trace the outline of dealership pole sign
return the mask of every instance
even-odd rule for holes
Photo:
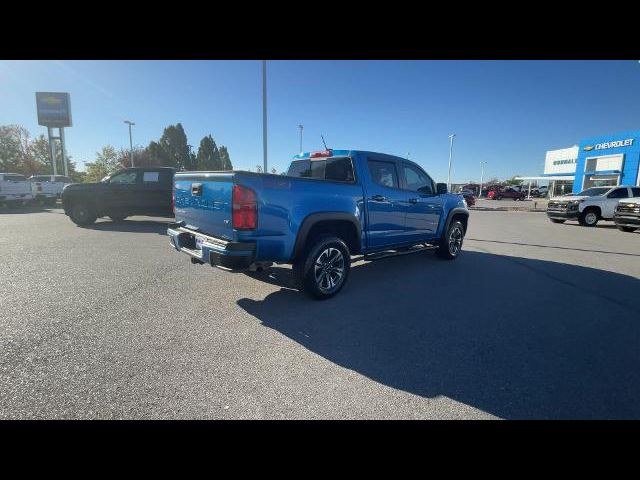
[[[64,127],[71,127],[72,123],[69,93],[63,92],[36,92],[36,100],[38,124],[47,128],[53,175],[57,175],[56,146],[56,140],[60,141],[60,150],[64,172],[64,176],[68,176],[68,160],[66,154],[64,135]],[[59,134],[57,137],[53,136],[52,128],[58,128]]]
[[[72,122],[70,104],[70,98],[69,93],[61,92],[36,92],[36,99],[38,120],[38,124],[42,126],[59,128],[72,126]]]

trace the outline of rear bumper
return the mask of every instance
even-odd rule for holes
[[[629,227],[640,228],[640,216],[622,215],[615,214],[614,221],[616,225]]]
[[[578,218],[579,213],[578,210],[564,210],[566,211],[552,210],[553,211],[548,210],[546,213],[549,218],[560,219],[573,219]]]
[[[175,249],[190,256],[192,261],[210,264],[212,266],[216,266],[231,270],[247,270],[255,261],[256,244],[252,242],[232,242],[216,237],[214,237],[187,229],[180,223],[171,223],[167,231],[171,245]],[[201,249],[196,248],[195,243],[195,235],[204,238]]]

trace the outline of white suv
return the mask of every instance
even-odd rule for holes
[[[33,198],[46,204],[51,205],[55,205],[57,199],[61,198],[61,194],[65,186],[73,183],[71,179],[65,176],[40,175],[30,177]]]
[[[640,194],[638,187],[632,186],[593,187],[574,195],[550,198],[547,209],[547,215],[553,223],[561,223],[570,219],[577,219],[580,225],[592,227],[596,225],[599,220],[613,220],[616,206],[621,199],[631,198]]]

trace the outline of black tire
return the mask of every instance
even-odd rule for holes
[[[86,226],[90,225],[94,223],[97,217],[92,211],[88,205],[84,203],[78,203],[71,207],[70,217],[73,222],[80,226]]]
[[[307,248],[293,266],[294,279],[298,287],[302,289],[313,298],[320,300],[325,300],[337,295],[347,282],[350,270],[351,256],[349,249],[343,240],[337,237],[326,235],[319,238]]]
[[[448,260],[452,260],[458,257],[461,250],[465,232],[464,226],[460,221],[454,220],[449,226],[449,227],[440,240],[436,254],[440,258]]]
[[[113,222],[118,223],[119,223],[125,220],[128,217],[125,215],[109,215],[109,217]]]
[[[596,210],[590,208],[583,210],[583,212],[579,214],[578,219],[580,225],[588,227],[594,227],[598,224],[599,217]]]
[[[497,200],[502,200],[502,196],[498,196],[494,198]]]
[[[550,218],[551,222],[561,224],[565,222],[565,220],[559,219]]]
[[[617,229],[621,231],[631,233],[629,232],[633,232],[638,228],[634,227],[630,227],[618,225],[616,225]]]

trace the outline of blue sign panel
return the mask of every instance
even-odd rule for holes
[[[68,93],[60,92],[36,92],[36,97],[38,121],[39,125],[50,127],[67,127],[72,125],[70,105],[70,97]]]

